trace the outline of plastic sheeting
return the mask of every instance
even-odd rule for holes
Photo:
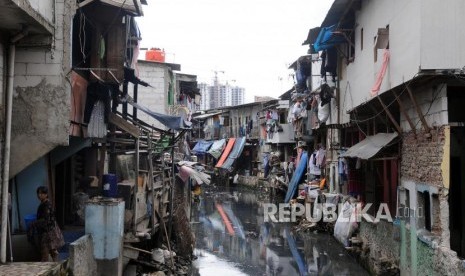
[[[225,149],[222,154],[220,159],[216,165],[217,168],[222,166],[226,160],[234,145],[236,140],[235,138],[230,138],[228,141],[228,142]]]
[[[212,155],[215,159],[217,159],[221,156],[221,152],[222,153],[226,143],[226,140],[224,139],[220,139],[222,140],[218,140],[214,141],[212,145],[208,151],[208,153]]]
[[[245,145],[246,139],[245,137],[239,137],[241,138],[236,138],[236,141],[234,147],[229,155],[227,159],[221,167],[221,168],[226,169],[230,169],[232,166],[234,162],[241,154]]]
[[[198,141],[192,150],[194,152],[198,154],[202,154],[207,153],[208,149],[209,150],[213,143],[212,141],[208,141],[200,140],[202,141]]]
[[[313,45],[313,46],[316,52],[320,51],[334,47],[334,46],[342,43],[345,42],[345,38],[343,36],[339,36],[333,33],[336,29],[336,25],[331,25],[333,26],[325,27],[321,28],[320,33],[319,33],[317,38]]]
[[[306,170],[307,166],[308,155],[306,151],[304,151],[301,156],[300,162],[299,163],[297,167],[289,184],[285,199],[285,203],[289,203],[296,191],[300,180],[304,174]]]
[[[163,114],[151,111],[150,109],[135,102],[133,100],[131,97],[127,96],[127,102],[134,107],[138,108],[137,109],[142,111],[160,122],[168,128],[171,129],[176,130],[187,129],[191,127],[192,123],[183,119],[182,117]]]

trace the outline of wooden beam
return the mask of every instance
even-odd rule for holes
[[[140,132],[138,128],[132,124],[121,118],[113,113],[109,113],[108,115],[108,119],[110,123],[127,132],[133,136],[133,137],[137,138],[140,136]]]
[[[404,116],[408,122],[410,126],[415,137],[416,137],[416,131],[415,126],[409,116],[405,109],[403,104],[398,95],[395,91],[396,90],[392,90],[393,93],[399,106],[399,108],[401,112]]]
[[[399,134],[400,135],[402,134],[402,130],[401,128],[391,113],[388,109],[387,107],[378,95],[377,97],[379,101],[383,107],[383,108],[390,119],[392,123],[395,127],[397,131]]]
[[[416,101],[410,88],[408,86],[406,87],[411,100],[419,116],[423,126],[428,133],[430,132],[430,129],[426,121],[424,116],[423,115],[421,110]]]

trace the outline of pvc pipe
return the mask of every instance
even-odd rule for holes
[[[5,264],[6,260],[7,231],[8,227],[8,197],[9,173],[11,138],[12,109],[13,97],[14,66],[15,64],[15,55],[16,49],[14,43],[10,44],[8,59],[8,81],[7,90],[6,113],[5,141],[5,145],[3,159],[3,173],[2,186],[1,219],[1,229],[0,252],[0,262]]]

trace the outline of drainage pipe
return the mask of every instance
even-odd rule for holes
[[[13,94],[14,67],[15,61],[15,45],[11,44],[9,47],[8,62],[8,79],[6,103],[6,113],[5,142],[3,158],[3,176],[2,183],[1,220],[1,230],[0,253],[0,259],[1,263],[5,263],[6,261],[7,230],[8,220],[7,218],[8,214],[8,200],[9,170],[10,156],[11,134],[11,125]]]
[[[27,27],[22,32],[13,37],[9,45],[7,83],[8,81],[7,90],[6,105],[5,140],[3,159],[3,164],[1,208],[1,228],[0,251],[0,262],[5,264],[6,260],[8,223],[8,197],[9,193],[8,189],[10,176],[9,173],[10,166],[11,134],[12,114],[13,92],[14,70],[16,50],[15,43],[27,35]]]

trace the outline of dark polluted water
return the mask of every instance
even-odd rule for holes
[[[346,251],[331,235],[324,233],[302,233],[296,234],[291,231],[291,224],[281,223],[264,222],[263,208],[262,204],[271,202],[266,192],[253,190],[249,188],[204,186],[205,190],[200,197],[200,201],[193,205],[192,214],[193,227],[196,238],[195,254],[198,258],[193,264],[192,275],[210,276],[244,275],[281,275],[285,276],[292,275],[369,275]]]

